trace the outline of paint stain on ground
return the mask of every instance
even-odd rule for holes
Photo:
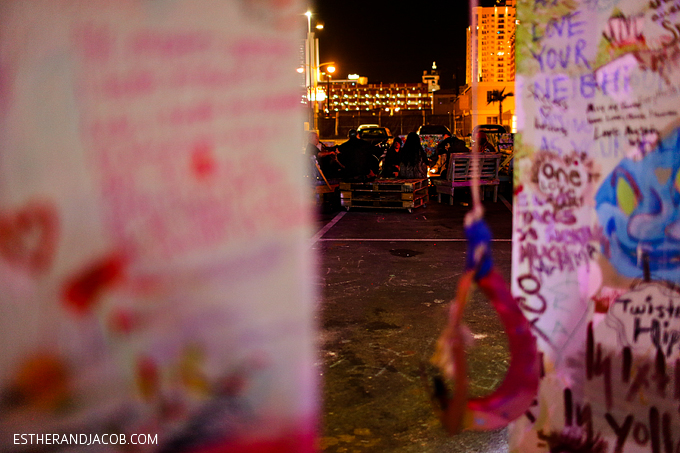
[[[390,254],[401,257],[413,257],[421,254],[424,252],[419,252],[414,250],[406,249],[394,249],[390,250]]]
[[[392,324],[380,321],[376,321],[369,323],[365,326],[367,330],[373,331],[377,330],[394,329],[398,329],[401,327],[394,324]]]

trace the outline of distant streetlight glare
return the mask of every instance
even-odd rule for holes
[[[308,25],[308,33],[311,33],[311,16],[312,14],[310,10],[306,11],[304,15],[307,17]]]

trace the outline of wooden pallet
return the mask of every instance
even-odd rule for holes
[[[340,191],[363,191],[386,192],[413,192],[424,187],[427,187],[428,183],[427,179],[377,179],[371,182],[366,182],[360,183],[356,182],[352,183],[348,182],[340,182]]]
[[[348,210],[353,207],[372,208],[406,209],[410,212],[414,208],[425,205],[429,200],[427,179],[396,180],[392,179],[378,179],[372,182],[360,183],[340,183],[341,206]]]
[[[429,201],[428,196],[411,201],[387,200],[362,200],[358,199],[350,200],[341,199],[341,204],[347,211],[351,208],[368,208],[391,209],[406,209],[410,212],[414,209],[424,205]]]

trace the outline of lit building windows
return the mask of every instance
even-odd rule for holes
[[[429,94],[427,84],[392,84],[388,87],[371,85],[365,86],[358,86],[344,82],[333,82],[335,94],[331,97],[340,99],[330,101],[331,108],[336,111],[359,110],[377,110],[381,111],[385,109],[391,110],[400,108],[415,109],[417,105],[426,108],[431,108],[431,98]],[[409,98],[409,103],[404,103],[400,98]]]
[[[479,18],[477,29],[481,29],[477,39],[472,32],[473,28],[468,29],[467,35],[468,39],[467,45],[468,53],[478,55],[473,61],[468,61],[466,67],[466,82],[470,84],[475,73],[482,77],[484,82],[513,82],[515,69],[514,62],[515,57],[514,48],[510,41],[514,40],[516,19],[515,8],[511,6],[497,7],[476,7],[472,18]],[[499,68],[508,68],[507,73],[495,70],[499,63],[503,63]],[[494,41],[487,41],[490,37]]]

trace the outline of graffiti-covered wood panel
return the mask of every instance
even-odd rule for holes
[[[301,2],[189,1],[0,1],[0,451],[313,451],[317,412],[312,317],[311,257],[307,251],[309,216],[298,150],[302,118],[298,78],[282,69],[298,58]],[[271,196],[274,192],[289,194],[285,207]]]
[[[518,10],[516,98],[519,114],[516,142],[512,289],[538,340],[544,362],[540,391],[534,406],[511,427],[511,451],[648,452],[676,452],[680,447],[680,206],[680,6],[677,1],[583,0],[521,0]]]

